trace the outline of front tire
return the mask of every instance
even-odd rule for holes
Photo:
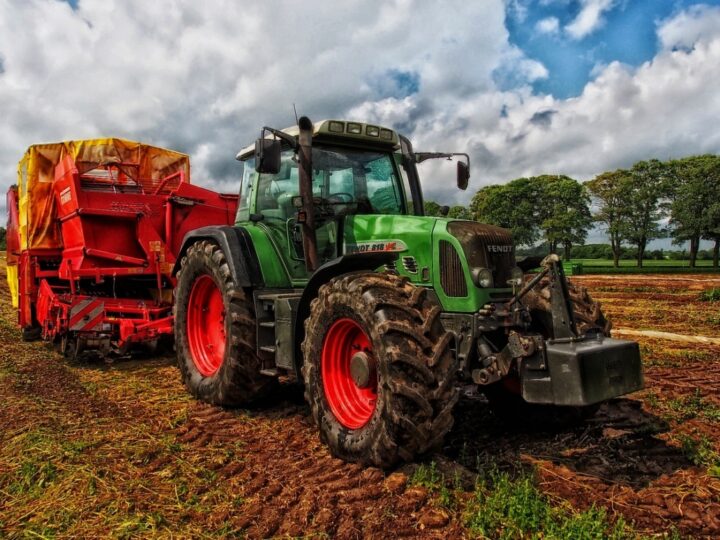
[[[457,362],[450,348],[451,335],[443,330],[439,317],[441,309],[427,297],[425,289],[409,284],[406,279],[391,274],[369,273],[352,273],[334,279],[320,288],[319,295],[312,303],[310,315],[305,324],[306,337],[303,343],[305,394],[322,439],[334,455],[342,459],[387,468],[402,460],[410,460],[439,444],[453,425],[452,410],[458,398],[458,391],[454,384]]]
[[[582,335],[589,331],[599,331],[609,338],[612,327],[611,321],[605,317],[600,303],[592,298],[588,292],[587,288],[567,280],[568,292],[578,333]],[[523,302],[531,311],[532,319],[538,319],[542,326],[538,329],[547,336],[551,331],[552,326],[550,282],[549,278],[545,278],[526,295]]]
[[[212,404],[236,406],[250,403],[264,396],[276,381],[260,374],[261,362],[255,352],[255,319],[252,301],[233,279],[224,253],[217,245],[208,241],[199,241],[190,246],[181,262],[181,268],[178,274],[174,308],[177,361],[184,384],[195,398]]]

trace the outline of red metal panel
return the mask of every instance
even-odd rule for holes
[[[75,162],[69,153],[55,165],[53,182],[55,217],[61,231],[62,245],[60,249],[22,252],[19,258],[20,303],[19,322],[24,326],[41,324],[45,339],[51,339],[63,332],[109,336],[118,344],[148,340],[172,333],[171,303],[149,299],[169,298],[166,292],[176,283],[171,272],[184,236],[191,230],[208,225],[225,225],[234,223],[239,198],[234,195],[223,195],[191,184],[183,171],[172,171],[169,176],[149,179],[135,178],[130,172],[139,170],[134,164],[114,163],[108,166]],[[137,294],[138,298],[115,298],[115,285],[122,290]]]

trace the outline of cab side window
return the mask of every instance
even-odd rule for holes
[[[381,158],[370,162],[365,166],[368,198],[373,209],[376,213],[385,214],[401,214],[403,210],[402,197],[400,193],[400,184],[397,180],[392,163],[385,155]]]
[[[262,214],[265,218],[281,220],[285,221],[294,215],[295,211],[292,204],[292,198],[298,195],[298,169],[292,150],[286,150],[282,153],[280,171],[276,174],[259,174],[256,199],[256,212]]]

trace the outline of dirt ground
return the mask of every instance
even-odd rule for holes
[[[68,362],[43,344],[21,342],[3,277],[0,287],[0,537],[132,537],[136,536],[285,538],[292,537],[385,538],[389,537],[460,538],[472,536],[464,527],[462,496],[453,508],[438,504],[437,495],[410,481],[419,464],[408,464],[391,473],[344,463],[331,457],[320,441],[299,390],[284,387],[272,403],[256,410],[226,410],[193,401],[185,392],[171,356],[111,363]],[[470,496],[476,474],[489,466],[512,469],[522,464],[536,468],[540,489],[560,505],[568,502],[579,510],[602,505],[613,519],[622,516],[641,533],[661,536],[673,529],[688,537],[720,537],[720,344],[680,341],[641,334],[645,330],[720,338],[720,302],[700,302],[699,292],[720,285],[719,278],[659,276],[576,277],[602,302],[618,333],[637,330],[646,369],[646,390],[604,405],[594,418],[583,425],[550,432],[514,431],[493,418],[483,399],[466,397],[458,406],[455,426],[441,452],[426,458]]]

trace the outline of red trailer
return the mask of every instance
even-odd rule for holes
[[[102,354],[127,352],[133,345],[156,345],[159,339],[172,334],[172,293],[175,283],[172,270],[184,236],[188,231],[208,225],[233,224],[238,202],[238,196],[221,194],[190,184],[190,158],[185,154],[121,139],[96,139],[31,146],[19,164],[18,185],[8,191],[8,279],[25,339],[41,338],[54,342],[63,353],[75,355],[84,350],[96,350]]]

